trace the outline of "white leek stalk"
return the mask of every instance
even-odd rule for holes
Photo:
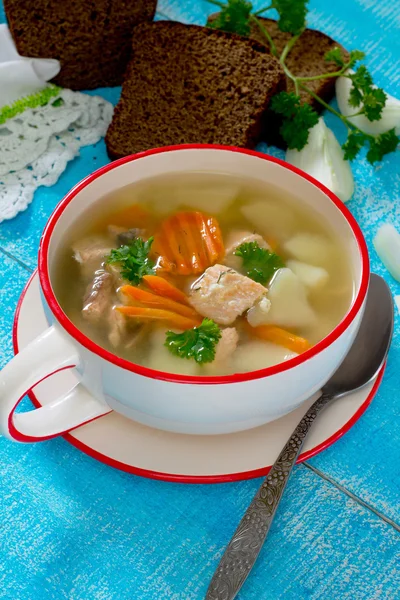
[[[396,305],[399,312],[400,314],[400,295],[396,295],[395,297],[394,295],[394,301]]]
[[[340,145],[332,131],[326,126],[322,117],[320,117],[318,123],[310,130],[308,142],[302,150],[287,150],[286,155],[286,161],[301,169],[322,183],[335,194],[344,202],[348,201],[352,196],[354,189],[354,181],[349,162],[344,159],[344,153]]]
[[[389,272],[396,280],[400,282],[400,234],[392,224],[384,224],[379,229],[373,241],[374,246],[379,257]]]

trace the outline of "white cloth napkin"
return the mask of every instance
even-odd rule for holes
[[[42,59],[23,57],[19,55],[7,25],[0,23],[0,108],[6,105],[10,104],[23,97],[34,93],[44,88],[47,82],[58,74],[60,70],[60,64],[58,60],[52,59]]]

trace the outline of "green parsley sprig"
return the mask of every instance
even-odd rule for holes
[[[220,8],[220,11],[215,20],[210,26],[213,28],[232,33],[236,33],[240,35],[247,36],[250,34],[250,17],[253,6],[248,0],[231,0],[226,4],[223,3],[216,0],[209,0],[210,3],[214,4]]]
[[[131,243],[112,250],[105,261],[110,264],[117,264],[121,265],[121,273],[122,277],[137,285],[142,279],[144,275],[154,274],[155,270],[155,263],[149,257],[150,250],[154,238],[152,237],[145,241],[142,238],[138,237],[133,239]]]
[[[264,285],[269,281],[277,270],[285,266],[281,257],[267,249],[260,247],[258,243],[253,241],[254,242],[245,242],[238,247],[233,254],[242,258],[243,262],[243,267],[248,277]]]
[[[250,35],[250,23],[255,18],[269,10],[274,9],[278,12],[279,17],[278,21],[278,25],[281,31],[290,33],[294,35],[300,34],[305,27],[306,22],[307,6],[308,0],[272,0],[271,3],[252,14],[253,6],[249,0],[229,0],[225,3],[218,0],[208,0],[208,2],[217,6],[221,9],[220,13],[210,26],[214,28],[243,35]]]
[[[295,92],[281,92],[272,98],[271,109],[282,117],[280,133],[290,149],[301,150],[307,143],[310,129],[318,122],[319,114],[309,105],[301,101],[300,90],[307,92],[321,105],[340,119],[346,127],[348,136],[343,146],[345,160],[353,160],[364,145],[368,147],[367,159],[371,164],[382,160],[385,155],[396,150],[400,140],[393,129],[376,136],[368,134],[355,125],[351,119],[338,112],[310,89],[307,84],[311,81],[341,77],[347,77],[352,83],[349,99],[349,104],[357,111],[351,116],[364,115],[370,121],[376,121],[380,119],[388,97],[382,88],[374,86],[372,77],[365,65],[359,65],[356,69],[356,64],[365,57],[364,53],[358,50],[351,51],[348,58],[344,58],[340,48],[335,48],[326,53],[325,60],[337,64],[337,71],[306,77],[300,77],[292,74],[286,63],[287,57],[306,26],[307,6],[308,0],[272,0],[270,4],[255,12],[249,0],[229,0],[225,3],[215,0],[207,0],[220,7],[221,12],[209,26],[243,35],[250,36],[252,23],[256,24],[270,48],[272,54],[278,58],[286,75],[293,83]],[[268,31],[257,17],[271,9],[275,9],[278,14],[278,24],[279,30],[292,34],[279,57],[275,45]]]
[[[208,363],[214,360],[216,352],[216,347],[222,335],[219,327],[215,322],[210,319],[205,318],[202,322],[200,326],[185,331],[179,334],[169,331],[166,334],[166,338],[165,345],[171,353],[181,358],[193,359],[200,364]]]

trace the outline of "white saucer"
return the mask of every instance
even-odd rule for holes
[[[175,434],[150,428],[132,421],[116,413],[110,413],[63,436],[69,443],[101,462],[122,470],[151,478],[188,483],[211,483],[231,481],[256,477],[266,474],[293,430],[311,403],[312,399],[295,411],[276,421],[255,429],[228,435],[204,436]],[[323,413],[309,437],[298,462],[306,460],[334,443],[360,418],[372,400],[379,386],[384,371],[383,367],[376,381],[360,391],[335,402]],[[13,335],[14,349],[16,353],[25,346],[48,326],[41,303],[38,276],[35,272],[21,296],[15,316]],[[76,380],[73,372],[63,371],[38,384],[29,397],[37,407],[43,405],[72,388]]]

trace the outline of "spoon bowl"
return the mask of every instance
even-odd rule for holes
[[[371,274],[370,282],[365,310],[359,330],[351,348],[342,363],[323,389],[324,393],[337,397],[350,393],[362,387],[371,381],[376,375],[386,357],[393,332],[393,302],[391,293],[385,281],[379,275]]]

